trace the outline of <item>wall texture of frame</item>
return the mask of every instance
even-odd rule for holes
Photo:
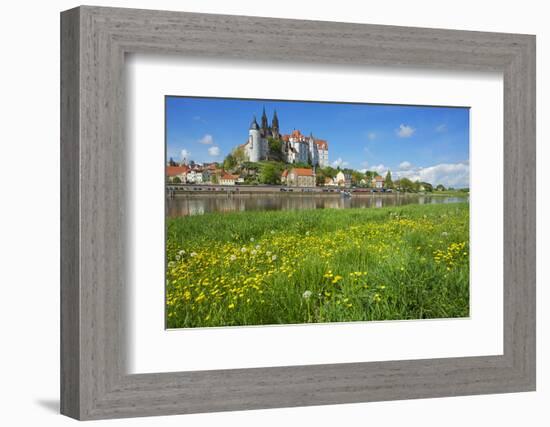
[[[61,413],[81,420],[329,404],[535,390],[535,36],[525,35],[353,24],[83,6],[61,13]],[[128,375],[126,370],[125,289],[127,273],[126,254],[125,194],[124,63],[126,53],[176,54],[185,56],[267,60],[325,64],[408,66],[443,69],[501,71],[504,77],[504,204],[504,355],[491,356],[189,372]]]

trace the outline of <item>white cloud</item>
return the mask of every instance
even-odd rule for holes
[[[443,123],[439,125],[435,127],[436,132],[446,132],[447,130],[447,125]]]
[[[333,167],[344,167],[348,165],[349,164],[348,162],[343,160],[342,158],[338,158],[338,159],[332,162]]]
[[[182,161],[184,159],[189,160],[191,155],[191,153],[186,149],[182,149],[181,152]]]
[[[408,125],[401,124],[396,132],[399,137],[406,138],[412,136],[415,131],[416,130],[412,127]]]
[[[377,136],[376,133],[372,132],[369,132],[367,136],[370,141],[375,140]]]
[[[378,173],[381,175],[383,175],[387,172],[389,168],[386,166],[382,164],[378,164],[380,165],[373,165],[368,168],[368,170],[377,172]]]
[[[198,142],[202,144],[209,145],[213,144],[214,142],[213,136],[209,134],[205,134]]]
[[[469,165],[466,161],[459,163],[444,163],[426,167],[412,167],[407,170],[401,170],[396,172],[396,178],[401,178],[405,177],[414,181],[428,182],[435,186],[436,185],[441,184],[447,187],[453,187],[458,188],[465,187],[469,187]]]
[[[220,150],[218,146],[215,146],[208,148],[208,154],[211,156],[215,157],[220,155]]]
[[[413,165],[409,162],[407,161],[403,161],[403,162],[399,164],[399,170],[409,170],[411,169]]]

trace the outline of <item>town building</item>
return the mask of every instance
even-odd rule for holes
[[[375,176],[372,180],[372,187],[376,189],[380,189],[384,188],[384,179],[383,177],[378,175],[379,176]]]
[[[261,124],[258,124],[255,115],[250,126],[248,139],[243,145],[244,153],[247,159],[252,162],[269,159],[269,139],[271,138],[282,141],[280,157],[287,163],[308,163],[314,166],[324,167],[329,165],[328,145],[328,141],[315,138],[312,133],[308,136],[303,135],[300,131],[295,129],[292,133],[284,135],[280,135],[279,121],[275,110],[270,126],[264,107],[261,119]]]
[[[282,182],[289,186],[302,187],[315,187],[316,181],[315,183],[316,178],[314,169],[308,168],[293,168],[282,173],[281,180]]]
[[[189,170],[190,169],[186,166],[167,166],[166,169],[166,175],[169,182],[176,182],[179,180],[180,183],[186,183],[187,181],[187,174]]]
[[[195,184],[199,184],[203,182],[203,176],[202,172],[197,169],[192,169],[187,172],[186,177],[186,182],[188,183]]]
[[[339,171],[335,177],[334,180],[336,184],[336,185],[344,187],[350,187],[351,185],[351,174],[347,173],[342,172],[344,171]]]
[[[224,171],[220,177],[220,184],[223,185],[235,185],[237,181],[239,178],[239,176],[230,174],[225,172]]]

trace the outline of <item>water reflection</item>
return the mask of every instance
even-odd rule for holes
[[[468,197],[455,197],[420,195],[364,195],[345,198],[338,195],[295,195],[279,194],[223,195],[203,194],[201,195],[186,195],[167,200],[167,217],[174,217],[196,215],[213,212],[259,211],[266,210],[288,210],[333,208],[337,209],[354,208],[378,208],[388,206],[398,206],[410,204],[434,204],[445,203],[468,202]]]

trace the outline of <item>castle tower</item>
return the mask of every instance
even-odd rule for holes
[[[275,109],[274,112],[271,126],[273,138],[279,139],[280,138],[279,127],[279,122],[276,111]]]
[[[255,115],[249,129],[249,141],[247,151],[249,161],[253,162],[257,162],[260,160],[261,146],[260,147],[261,142],[261,138],[259,126],[256,120]]]
[[[319,156],[316,144],[315,145],[315,140],[312,133],[310,133],[310,136],[308,140],[309,150],[309,158],[311,162],[312,165],[317,165],[319,162]]]

